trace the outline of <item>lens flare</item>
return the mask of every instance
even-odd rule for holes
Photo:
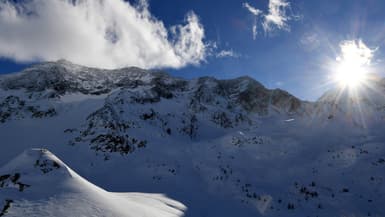
[[[345,41],[340,44],[341,56],[337,57],[337,65],[334,70],[334,80],[343,88],[347,87],[351,89],[356,88],[366,82],[370,63],[373,56],[374,50],[369,48],[360,40],[355,40],[351,41]]]
[[[338,66],[336,70],[335,77],[336,82],[343,87],[354,88],[358,87],[359,86],[365,82],[367,78],[367,74],[368,70],[363,67],[347,62],[343,62]]]

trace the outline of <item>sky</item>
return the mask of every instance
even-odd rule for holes
[[[385,77],[384,65],[385,51],[385,1],[381,0],[215,0],[134,0],[130,1],[116,0],[2,0],[0,4],[0,73],[9,73],[19,71],[33,63],[65,59],[83,65],[104,68],[118,68],[128,66],[137,66],[148,69],[159,69],[167,71],[176,76],[187,78],[194,78],[202,76],[212,76],[222,79],[234,78],[247,75],[257,80],[267,87],[283,89],[302,99],[315,100],[334,85],[331,78],[339,69],[344,68],[344,79],[355,75],[350,73],[357,68],[365,68],[365,72],[376,73]]]

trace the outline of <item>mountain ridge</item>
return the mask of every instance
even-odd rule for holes
[[[79,216],[84,215],[91,216],[167,216],[174,217],[181,216],[186,207],[182,204],[160,195],[117,193],[108,192],[94,185],[86,180],[71,169],[52,153],[45,149],[30,149],[25,151],[14,159],[8,164],[1,168],[0,177],[0,202],[5,204],[0,214],[7,216],[23,216],[27,215],[38,216],[45,216],[49,215],[58,216]],[[152,206],[147,203],[153,203]]]
[[[156,72],[120,71],[121,75],[117,82],[104,82],[104,76],[86,75],[94,73],[88,69],[78,74],[79,68],[71,72],[71,68],[59,71],[73,76],[48,79],[39,80],[39,73],[51,74],[57,72],[57,63],[50,63],[41,70],[38,67],[20,77],[6,78],[7,88],[0,88],[0,137],[2,150],[8,150],[0,152],[0,166],[24,150],[34,147],[41,147],[51,150],[89,181],[111,192],[161,192],[187,205],[186,216],[251,216],[323,216],[385,216],[381,206],[385,200],[383,165],[385,157],[383,129],[385,118],[385,103],[380,96],[375,104],[362,101],[360,105],[335,101],[333,94],[331,100],[312,102],[302,101],[284,91],[268,89],[258,82],[248,77],[226,80],[220,80],[210,77],[187,80]],[[65,83],[57,90],[53,89],[56,83]],[[89,76],[91,82],[82,83]],[[25,186],[26,191],[33,189]]]
[[[155,85],[158,92],[166,98],[170,96],[166,89],[171,90],[176,88],[183,89],[195,82],[203,87],[205,82],[211,82],[211,85],[217,85],[219,93],[228,97],[235,94],[228,90],[239,88],[244,81],[245,89],[239,91],[243,93],[238,101],[249,110],[253,110],[254,103],[249,105],[248,101],[252,101],[251,95],[258,94],[266,101],[270,101],[274,104],[289,104],[289,111],[296,109],[301,101],[297,98],[286,91],[279,89],[267,89],[262,84],[248,76],[243,76],[235,79],[219,80],[213,77],[203,77],[191,80],[187,80],[171,76],[169,74],[162,72],[144,70],[134,67],[111,70],[106,70],[86,67],[74,64],[64,60],[58,60],[60,61],[43,63],[28,68],[18,73],[6,76],[1,83],[2,89],[25,89],[31,91],[36,91],[53,90],[52,97],[56,95],[62,95],[68,92],[79,92],[85,94],[92,94],[97,95],[110,93],[113,89],[120,88],[134,88],[140,85]]]

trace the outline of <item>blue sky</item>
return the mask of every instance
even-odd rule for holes
[[[273,24],[273,31],[264,31],[262,26],[263,20],[263,15],[256,18],[243,4],[247,3],[265,15],[269,14],[269,0],[251,0],[247,1],[225,0],[150,0],[148,9],[153,19],[163,23],[167,30],[174,26],[186,22],[186,15],[192,10],[199,19],[200,24],[204,30],[203,43],[208,46],[205,52],[205,57],[198,60],[189,60],[184,59],[178,66],[156,66],[151,68],[163,68],[173,74],[181,77],[192,78],[200,76],[214,76],[220,78],[232,78],[245,75],[251,76],[269,88],[282,88],[303,99],[314,100],[332,86],[325,85],[334,69],[328,65],[341,55],[340,44],[345,40],[360,40],[369,48],[373,50],[370,65],[371,70],[384,76],[381,71],[384,67],[385,25],[385,0],[286,0],[291,6],[286,8],[286,15],[289,19],[286,23],[286,28],[279,28]],[[1,52],[1,43],[7,43],[0,33],[0,53],[3,57],[0,61],[0,72],[5,73],[17,71],[27,66],[31,62],[38,62],[47,58],[32,58],[25,60],[21,58],[14,58]],[[234,56],[217,57],[221,51],[231,51]],[[252,26],[257,25],[257,35],[253,38]],[[138,1],[130,1],[133,6]]]

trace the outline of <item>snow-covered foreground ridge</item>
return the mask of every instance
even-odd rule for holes
[[[76,173],[49,151],[44,149],[31,149],[25,151],[10,162],[0,169],[0,192],[1,210],[0,215],[11,216],[120,216],[145,217],[156,216],[173,217],[182,216],[185,205],[160,195],[133,193],[114,193],[108,192],[94,185],[83,178]]]
[[[155,72],[134,68],[107,70],[83,67],[66,61],[58,61],[36,65],[21,72],[0,77],[0,166],[5,164],[22,151],[34,147],[43,147],[52,151],[89,181],[111,192],[149,192],[165,194],[186,205],[185,216],[328,216],[385,216],[385,211],[381,207],[385,202],[384,170],[385,166],[384,126],[385,108],[385,81],[379,78],[372,79],[370,88],[363,88],[358,96],[332,89],[315,102],[302,101],[284,90],[266,88],[258,82],[248,77],[223,80],[207,77],[188,80],[171,76],[163,72]],[[24,186],[21,195],[39,196],[46,194],[50,205],[56,204],[55,210],[65,210],[55,200],[63,199],[50,196],[50,191],[33,192],[33,184],[21,182],[32,187]],[[41,200],[30,202],[23,199],[24,205],[11,204],[8,214],[23,207],[27,210],[43,210]],[[67,207],[71,207],[78,212],[88,212],[71,202],[62,202]],[[101,212],[108,212],[96,200],[90,206]],[[58,189],[71,195],[75,190],[65,184]],[[106,192],[114,198],[118,198],[116,204],[123,200],[116,194]],[[114,205],[109,211],[121,212]],[[146,202],[139,196],[133,200]],[[7,173],[14,174],[13,168]]]

